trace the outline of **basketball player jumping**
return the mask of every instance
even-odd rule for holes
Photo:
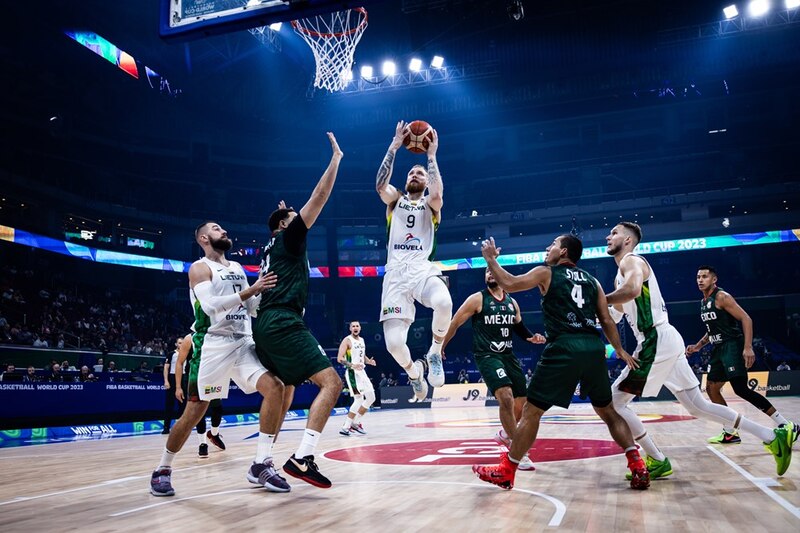
[[[267,406],[282,404],[283,384],[263,367],[256,356],[250,317],[255,314],[261,292],[275,286],[277,277],[273,274],[264,272],[251,287],[240,264],[226,259],[225,254],[233,244],[226,231],[216,222],[205,222],[197,227],[194,238],[204,251],[205,256],[191,265],[189,272],[190,295],[195,315],[193,342],[197,363],[190,372],[188,401],[183,413],[170,432],[162,457],[151,477],[150,492],[156,496],[171,496],[175,493],[171,484],[172,462],[187,440],[192,430],[204,416],[211,400],[227,397],[231,378],[246,394],[258,390],[263,397],[260,410],[260,425],[263,431],[272,424],[277,424]],[[258,467],[261,484],[270,491],[287,492],[291,488],[275,470],[271,461],[251,466]]]
[[[313,456],[323,429],[342,390],[342,382],[324,351],[302,320],[307,299],[309,279],[309,266],[307,250],[307,233],[316,221],[331,194],[343,154],[333,134],[329,132],[328,137],[332,151],[331,161],[305,204],[298,213],[283,203],[270,215],[268,223],[273,236],[264,251],[261,267],[261,273],[274,272],[279,280],[277,287],[264,293],[259,306],[254,335],[259,360],[288,387],[294,387],[309,379],[320,388],[310,408],[305,431],[298,449],[283,466],[284,472],[320,488],[330,488],[331,481],[320,473]],[[260,431],[258,439],[259,455],[271,461],[273,446],[282,418],[277,404],[273,404],[271,423]]]
[[[536,344],[545,343],[545,338],[539,334],[535,335],[523,324],[518,303],[498,285],[488,267],[485,272],[486,288],[469,296],[454,315],[443,343],[443,351],[460,327],[471,317],[473,334],[473,352],[478,369],[486,384],[488,389],[496,398],[499,404],[499,416],[502,427],[495,438],[497,442],[510,448],[526,397],[526,382],[520,363],[513,351],[512,331],[527,341]],[[536,470],[526,451],[518,466],[519,470]]]
[[[442,343],[449,326],[452,310],[452,301],[440,270],[431,263],[436,247],[436,234],[443,204],[443,185],[436,158],[438,135],[434,129],[427,150],[428,166],[416,165],[408,171],[404,194],[389,183],[396,153],[407,133],[405,122],[399,121],[396,127],[395,134],[377,174],[376,189],[381,199],[387,206],[388,239],[387,246],[387,261],[382,291],[380,320],[383,324],[386,347],[395,360],[407,373],[417,400],[422,401],[427,396],[428,387],[423,378],[424,366],[421,360],[413,361],[406,343],[409,329],[415,318],[415,301],[433,310],[432,329],[433,341],[426,357],[428,365],[428,382],[435,387],[443,385],[445,380],[441,355]],[[429,194],[424,195],[427,187]]]
[[[337,358],[338,362],[346,367],[345,374],[345,382],[353,399],[353,403],[339,433],[344,436],[349,436],[353,432],[367,434],[360,420],[376,399],[374,388],[365,370],[365,365],[376,365],[376,361],[366,355],[364,338],[360,337],[361,326],[359,321],[351,321],[349,325],[350,335],[344,338],[340,344]]]
[[[753,321],[731,295],[717,286],[718,277],[715,269],[710,266],[700,266],[696,278],[698,287],[703,295],[700,308],[700,316],[707,329],[707,333],[695,344],[686,347],[686,354],[693,354],[709,343],[713,345],[706,389],[709,397],[713,403],[724,406],[728,404],[720,392],[726,381],[730,383],[736,395],[745,400],[772,418],[777,427],[789,422],[776,409],[768,399],[749,388],[747,382],[747,370],[753,365],[755,358],[752,344],[753,334]],[[729,444],[741,442],[738,432],[730,428],[724,427],[722,433],[707,440],[712,443]]]
[[[578,383],[582,394],[589,397],[596,413],[606,424],[612,437],[625,451],[631,473],[631,488],[642,490],[649,487],[649,476],[629,428],[613,407],[611,389],[608,381],[604,345],[595,326],[598,319],[609,342],[629,367],[636,367],[635,361],[621,346],[618,330],[608,312],[605,294],[596,279],[575,265],[582,257],[583,246],[581,240],[571,235],[560,235],[548,247],[544,266],[538,266],[519,276],[512,275],[501,267],[496,259],[500,251],[492,238],[482,242],[482,252],[488,267],[499,286],[510,293],[539,287],[542,297],[541,305],[547,342],[527,390],[527,400],[507,454],[502,454],[500,464],[495,466],[473,466],[473,470],[482,480],[511,490],[519,463],[536,439],[541,418],[553,405],[568,408]]]
[[[773,430],[752,422],[726,406],[713,404],[704,399],[699,390],[699,384],[684,354],[685,346],[681,336],[668,320],[667,309],[654,273],[648,262],[633,251],[642,238],[641,228],[636,223],[622,222],[613,228],[606,238],[608,255],[613,256],[619,268],[615,281],[616,290],[607,295],[608,304],[614,306],[612,316],[617,323],[625,316],[638,341],[638,346],[634,355],[638,362],[638,368],[625,368],[612,387],[615,408],[629,425],[635,438],[647,454],[646,463],[652,479],[672,474],[671,464],[648,435],[641,421],[629,406],[635,396],[655,397],[665,385],[692,416],[716,421],[731,429],[741,429],[759,437],[776,460],[778,475],[782,475],[790,465],[792,448],[796,436],[792,422]]]
[[[226,447],[219,433],[222,417],[222,400],[218,398],[210,402],[207,410],[210,414],[211,422],[211,429],[207,431],[206,426],[206,416],[202,417],[196,428],[199,443],[198,454],[199,458],[208,458],[208,441],[220,450],[224,451]],[[175,397],[182,405],[185,400],[185,394],[183,390],[183,383],[184,367],[190,368],[195,360],[193,356],[192,333],[178,340],[178,346],[177,357],[174,362],[175,368]]]

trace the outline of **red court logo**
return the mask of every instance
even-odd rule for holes
[[[502,427],[499,418],[487,418],[483,419],[471,419],[435,422],[414,423],[406,425],[408,427],[425,428],[454,428],[477,427],[498,428]],[[545,414],[542,418],[542,422],[546,424],[605,424],[595,413],[561,413],[559,414]],[[645,423],[672,422],[694,420],[694,417],[683,415],[666,415],[641,413],[637,416]]]
[[[399,465],[417,465],[422,466],[439,465],[450,466],[455,465],[494,464],[499,462],[501,453],[505,452],[506,448],[489,439],[460,439],[448,440],[391,443],[356,447],[329,451],[324,454],[325,458],[341,461],[374,464]],[[582,439],[538,439],[530,452],[531,459],[535,463],[584,459],[622,454],[623,450],[612,441]]]

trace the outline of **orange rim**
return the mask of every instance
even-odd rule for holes
[[[360,24],[354,28],[344,32],[329,33],[325,32],[322,33],[307,29],[299,24],[298,20],[292,20],[291,23],[293,28],[309,36],[320,38],[337,38],[353,34],[362,29],[367,24],[368,16],[367,11],[362,7],[353,8],[353,10],[362,13],[364,17]]]

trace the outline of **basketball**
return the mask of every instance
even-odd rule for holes
[[[425,153],[432,138],[432,128],[429,123],[421,120],[415,120],[408,125],[409,131],[403,141],[403,145],[409,150],[414,153]]]

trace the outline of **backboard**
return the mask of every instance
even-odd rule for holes
[[[363,7],[376,2],[367,0],[161,0],[160,13],[160,37],[170,41],[186,41],[209,36],[264,26],[277,22],[283,22],[356,7]]]

